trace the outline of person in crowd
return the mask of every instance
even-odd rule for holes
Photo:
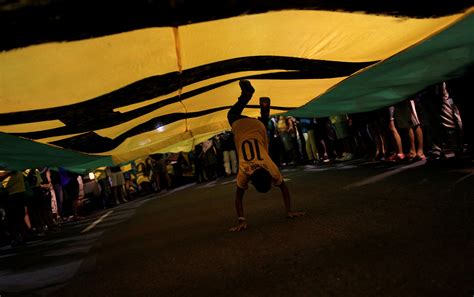
[[[59,220],[61,221],[64,216],[63,213],[63,206],[64,196],[60,178],[59,173],[57,170],[50,170],[50,176],[52,185],[55,193],[57,205],[57,211]]]
[[[105,209],[110,206],[109,198],[111,193],[111,188],[107,171],[105,167],[101,167],[103,168],[97,168],[94,172],[95,178],[100,187],[100,199],[102,208]]]
[[[204,154],[202,146],[202,144],[196,144],[194,148],[193,159],[192,157],[192,162],[194,162],[194,169],[195,173],[196,183],[200,184],[198,183],[206,182],[207,180],[205,176],[204,169]]]
[[[124,172],[125,186],[124,184],[125,194],[125,199],[128,201],[133,200],[134,196],[139,192],[137,181],[136,183],[137,178],[136,176],[137,172],[133,162],[131,164],[131,170]]]
[[[239,231],[247,229],[247,222],[244,216],[243,203],[244,194],[248,187],[249,181],[253,184],[258,192],[265,193],[270,190],[272,183],[280,188],[283,198],[287,217],[292,218],[304,215],[304,212],[293,212],[291,208],[291,200],[289,191],[277,166],[273,162],[268,154],[268,139],[265,125],[262,123],[268,123],[268,118],[263,118],[269,112],[265,110],[261,111],[262,116],[262,121],[244,116],[241,113],[253,95],[254,89],[249,81],[242,79],[239,83],[242,92],[236,103],[228,112],[228,119],[234,134],[235,143],[239,158],[239,171],[237,177],[237,187],[235,204],[238,218],[238,224],[229,231]]]
[[[349,125],[349,117],[345,114],[340,115],[334,115],[329,118],[333,126],[336,136],[336,152],[337,156],[336,161],[347,161],[353,159],[352,149],[350,144]]]
[[[462,114],[462,131],[459,131],[462,137],[462,147],[459,153],[466,156],[471,156],[471,160],[474,156],[474,117],[468,116],[470,111],[474,109],[474,103],[472,99],[472,83],[474,80],[474,65],[472,65],[464,76],[446,82],[446,85],[449,86],[449,94],[458,109],[458,112],[461,117]]]
[[[396,105],[395,112],[395,118],[397,122],[397,126],[402,129],[406,129],[408,133],[409,143],[410,148],[408,153],[406,156],[407,159],[417,161],[426,159],[424,154],[423,143],[423,134],[420,121],[417,113],[414,100],[410,99],[401,102]]]
[[[157,161],[152,157],[148,157],[150,158],[147,158],[147,164],[148,162],[150,168],[151,174],[150,180],[152,181],[152,187],[155,193],[156,192],[157,193],[161,191],[160,181],[160,177],[158,165]]]
[[[39,189],[38,197],[40,200],[40,212],[42,220],[49,230],[59,230],[55,223],[53,219],[53,204],[55,200],[55,196],[53,188],[51,182],[50,172],[49,168],[43,168],[43,171],[38,171]]]
[[[288,124],[290,137],[291,137],[293,145],[293,149],[295,157],[295,163],[298,164],[304,163],[305,157],[305,150],[304,145],[305,147],[304,138],[302,132],[300,123],[299,123],[298,119],[292,116],[287,117]]]
[[[217,149],[216,149],[212,140],[208,140],[203,143],[204,159],[204,167],[207,179],[211,181],[212,180],[216,179],[217,175],[218,157]]]
[[[224,160],[222,148],[222,139],[221,134],[218,134],[211,139],[213,143],[215,150],[217,158],[216,173],[217,178],[218,177],[226,176],[224,164]]]
[[[333,146],[331,142],[331,136],[330,136],[333,132],[329,118],[325,117],[326,118],[315,118],[315,124],[316,122],[315,131],[316,140],[318,148],[320,160],[318,162],[319,164],[330,163],[330,158],[334,158],[334,153],[332,151]]]
[[[137,173],[137,182],[139,189],[140,193],[145,194],[151,193],[152,192],[152,188],[150,178],[150,167],[146,165],[146,162],[142,159],[138,159],[134,162],[136,163]],[[125,185],[125,179],[123,183],[122,185]],[[116,192],[119,192],[118,188],[117,188]],[[122,178],[123,176],[122,172],[120,171],[120,172],[122,174]],[[123,186],[119,187],[122,188]]]
[[[58,230],[58,220],[55,221],[54,213],[57,212],[55,201],[55,193],[51,181],[50,172],[48,168],[45,168],[41,171],[34,169],[28,169],[24,171],[25,181],[26,212],[25,217],[29,232],[33,235],[38,236],[43,236],[47,230]]]
[[[402,145],[402,141],[399,133],[397,128],[395,124],[395,106],[390,106],[381,110],[381,117],[382,125],[388,128],[388,134],[392,144],[394,150],[392,154],[386,157],[386,161],[402,161],[405,157]]]
[[[25,190],[26,192],[24,177],[21,171],[11,171],[2,177],[2,186],[5,190],[8,196],[4,200],[5,205],[6,219],[11,240],[11,245],[14,246],[25,244],[28,239],[28,228],[25,222]]]
[[[183,184],[183,178],[184,172],[188,170],[189,168],[189,163],[182,152],[179,152],[178,155],[176,162],[174,165],[174,169],[176,181],[176,185],[179,186]]]
[[[318,151],[316,143],[315,130],[315,126],[316,124],[313,118],[301,118],[300,121],[302,128],[303,135],[305,140],[305,149],[307,154],[308,162],[312,164],[317,164],[319,157]]]
[[[328,156],[330,160],[334,160],[337,158],[336,147],[335,143],[337,139],[336,132],[332,123],[329,117],[325,117],[320,119],[322,121],[323,125],[324,132],[323,133],[324,141],[326,145],[326,151]]]
[[[25,183],[25,198],[27,210],[31,226],[32,232],[40,236],[44,235],[47,228],[46,223],[41,215],[42,199],[42,192],[40,187],[40,183],[41,179],[37,178],[39,177],[35,169],[27,169],[24,171]]]
[[[80,206],[81,201],[80,200],[80,191],[78,178],[78,174],[66,170],[66,169],[59,167],[59,172],[64,195],[64,201],[63,208],[64,212],[71,216],[67,219],[79,220],[83,218],[78,214]]]
[[[163,154],[159,154],[156,156],[156,160],[160,182],[160,189],[164,189],[167,190],[171,188],[171,179],[167,168],[168,162]]]
[[[277,125],[278,131],[281,141],[283,145],[282,160],[281,164],[284,166],[287,165],[295,165],[298,158],[297,154],[296,141],[296,128],[292,119],[284,116],[280,116]]]
[[[83,204],[84,199],[85,195],[83,180],[81,175],[77,174],[75,174],[73,179],[75,180],[74,185],[77,189],[77,194],[73,199],[72,207],[73,215],[73,220],[77,221],[81,220],[85,218],[79,214],[79,210],[80,211]]]
[[[425,127],[427,131],[430,150],[430,159],[435,160],[446,157],[446,149],[450,149],[459,154],[463,149],[463,124],[460,113],[454,101],[449,94],[446,81],[429,87],[420,97],[420,101],[425,111],[425,118],[426,123]]]
[[[361,113],[356,113],[350,114],[351,122],[351,130],[356,139],[357,146],[356,147],[356,158],[369,159],[374,155],[376,150],[375,145],[375,141],[370,131],[369,124],[370,112],[363,112]]]
[[[224,166],[225,172],[227,176],[234,175],[237,173],[237,160],[234,139],[233,134],[230,132],[226,132],[222,134],[222,138],[221,142],[223,154]]]
[[[369,159],[377,161],[385,160],[385,156],[387,148],[387,143],[385,135],[386,135],[384,127],[381,123],[380,110],[376,110],[368,113],[368,125],[371,136],[375,144],[371,147],[375,149],[369,152]]]
[[[269,152],[270,156],[273,161],[277,166],[281,166],[284,159],[282,155],[283,149],[283,145],[280,137],[279,134],[277,126],[278,126],[278,119],[276,116],[272,116],[269,120],[266,127],[267,127],[267,136],[269,140]]]

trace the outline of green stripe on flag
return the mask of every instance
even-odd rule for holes
[[[448,28],[418,44],[392,57],[367,68],[343,81],[332,89],[300,108],[291,111],[286,114],[301,117],[320,117],[340,114],[370,111],[389,106],[406,99],[427,87],[436,83],[460,77],[474,64],[474,14],[471,12],[465,17]]]

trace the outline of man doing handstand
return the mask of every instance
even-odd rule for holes
[[[240,80],[239,84],[242,92],[237,102],[228,112],[228,119],[232,129],[239,160],[239,168],[237,178],[237,187],[235,204],[238,217],[238,225],[230,229],[230,231],[239,231],[247,229],[247,223],[244,216],[243,205],[243,199],[244,193],[248,186],[249,181],[252,183],[258,192],[265,193],[271,189],[272,183],[276,186],[280,188],[283,198],[286,211],[286,217],[291,218],[303,216],[304,212],[293,212],[291,209],[291,200],[289,191],[278,168],[271,159],[268,153],[268,141],[265,124],[268,122],[269,110],[270,106],[268,101],[262,100],[261,107],[261,121],[241,115],[243,110],[252,97],[255,90],[249,81],[245,80]]]

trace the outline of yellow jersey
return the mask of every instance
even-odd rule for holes
[[[283,180],[283,178],[276,164],[273,162],[268,153],[268,140],[265,127],[259,120],[252,118],[243,118],[235,121],[232,125],[232,131],[234,134],[234,139],[239,160],[239,168],[237,178],[237,186],[243,189],[247,189],[250,176],[257,168],[264,168],[271,174],[274,185],[280,185]]]

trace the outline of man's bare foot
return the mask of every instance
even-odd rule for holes
[[[305,212],[288,212],[286,216],[286,218],[293,218],[300,217],[305,215]]]
[[[242,93],[242,95],[246,95],[251,97],[255,91],[255,90],[251,84],[250,81],[242,79],[242,80],[239,81],[239,85],[241,89]]]
[[[239,225],[233,227],[228,230],[231,232],[237,232],[242,231],[247,229],[247,224],[244,220],[243,222],[240,222]]]

